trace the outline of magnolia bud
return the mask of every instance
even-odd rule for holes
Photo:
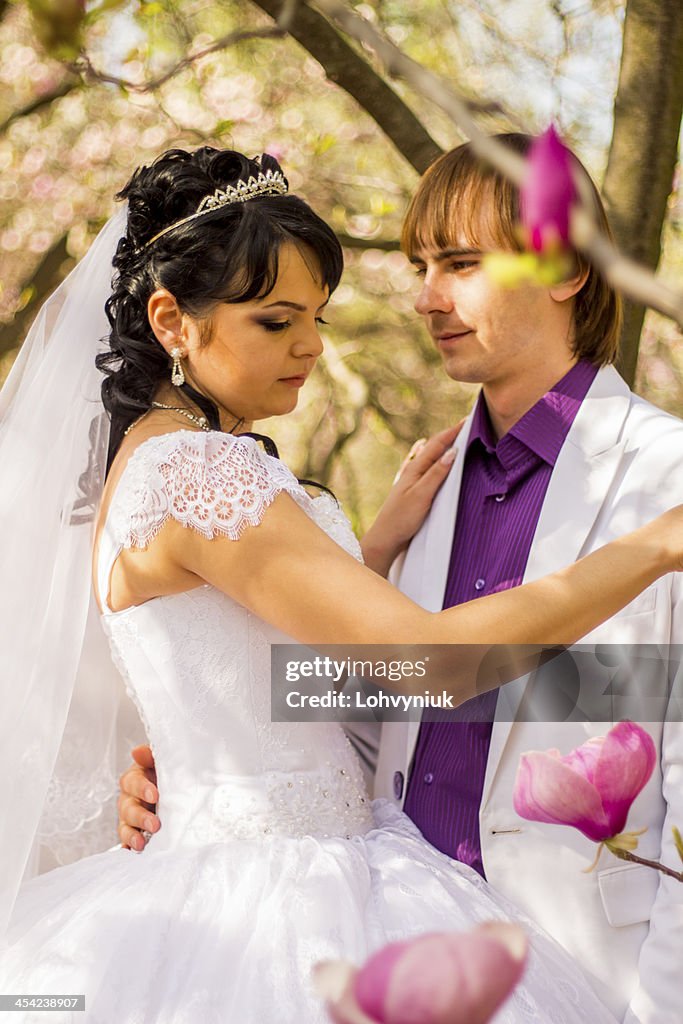
[[[520,189],[520,215],[527,247],[537,252],[560,249],[568,245],[570,209],[577,195],[572,174],[571,155],[558,136],[552,125],[547,131],[532,143],[527,158],[526,180]]]

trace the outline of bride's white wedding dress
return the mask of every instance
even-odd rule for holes
[[[162,827],[141,856],[117,848],[40,876],[23,886],[0,963],[0,993],[85,994],[86,1014],[51,1012],[49,1020],[110,1024],[322,1024],[327,1015],[310,988],[311,966],[320,959],[344,957],[359,962],[383,943],[430,930],[462,930],[489,919],[519,919],[520,915],[473,871],[431,848],[407,818],[390,805],[368,801],[356,755],[336,724],[270,723],[270,643],[287,639],[215,588],[204,586],[102,617],[114,655],[143,718],[157,763]],[[100,547],[97,588],[106,596],[111,568],[122,546],[148,544],[169,516],[209,537],[219,534],[233,538],[258,524],[271,500],[283,489],[330,536],[358,559],[361,551],[347,521],[330,496],[310,497],[281,462],[264,454],[253,439],[182,431],[144,441],[132,456],[114,493]],[[496,1018],[497,1024],[609,1024],[613,1022],[568,956],[526,920],[533,948],[526,977]],[[46,1014],[25,1012],[12,1020],[46,1022]]]

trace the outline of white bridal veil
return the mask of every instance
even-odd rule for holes
[[[0,763],[0,931],[3,936],[21,879],[35,869],[40,847],[50,847],[57,857],[71,849],[80,855],[98,847],[97,837],[88,846],[83,837],[101,830],[100,847],[116,843],[112,794],[116,791],[115,748],[117,707],[123,684],[114,669],[92,596],[91,557],[94,517],[103,485],[110,426],[100,399],[102,373],[95,368],[95,354],[105,347],[109,328],[103,306],[111,291],[112,261],[119,238],[125,233],[126,209],[122,209],[105,225],[85,257],[40,310],[0,395]]]

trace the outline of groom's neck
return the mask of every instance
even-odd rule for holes
[[[547,365],[539,367],[532,373],[521,373],[502,380],[486,382],[482,385],[483,396],[485,400],[496,439],[501,438],[549,391],[565,376],[577,361],[576,356],[567,356],[566,358],[552,361]]]

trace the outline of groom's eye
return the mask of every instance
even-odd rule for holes
[[[456,271],[473,268],[479,265],[479,259],[474,259],[470,260],[456,260],[451,263],[451,269]]]

